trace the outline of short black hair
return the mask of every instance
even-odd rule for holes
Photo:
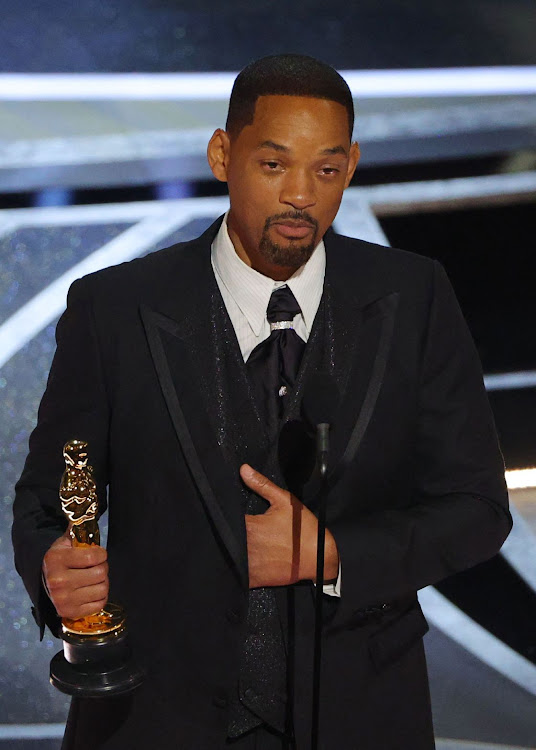
[[[348,116],[350,139],[352,139],[354,123],[354,108],[351,92],[345,80],[333,67],[313,57],[299,54],[279,54],[261,58],[247,65],[239,74],[235,80],[231,94],[226,125],[226,130],[231,136],[235,136],[247,125],[253,122],[257,99],[261,96],[270,95],[282,95],[308,97],[331,100],[339,103],[346,108]]]

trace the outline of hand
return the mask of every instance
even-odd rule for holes
[[[109,588],[107,554],[105,549],[97,545],[86,547],[72,547],[68,530],[64,535],[55,541],[46,553],[43,560],[43,573],[49,595],[60,617],[76,619],[99,612],[107,602]]]
[[[249,587],[290,585],[300,580],[315,580],[318,524],[315,515],[290,492],[279,487],[247,464],[240,466],[240,476],[247,486],[270,503],[268,510],[262,515],[245,515],[247,538],[249,573]],[[329,530],[326,530],[324,576],[327,581],[338,576],[339,559],[335,541]]]

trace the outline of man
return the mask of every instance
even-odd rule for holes
[[[108,553],[111,599],[126,606],[134,653],[148,674],[142,687],[125,698],[72,701],[64,748],[197,748],[309,748],[318,483],[311,468],[312,447],[299,408],[305,388],[319,370],[339,394],[333,417],[324,577],[326,581],[320,746],[328,750],[429,750],[433,740],[422,638],[427,627],[415,597],[417,589],[496,554],[510,528],[502,465],[475,350],[446,277],[437,262],[333,234],[330,227],[358,162],[358,145],[352,142],[353,106],[348,86],[332,68],[306,56],[280,55],[253,62],[238,76],[232,93],[226,129],[214,132],[207,155],[215,178],[228,182],[231,210],[200,238],[75,282],[57,332],[58,347],[15,503],[14,539],[17,565],[34,603],[37,622],[58,630],[58,616],[79,617],[98,610],[108,598]],[[74,436],[88,441],[102,512],[109,487],[109,549],[71,549],[58,501],[63,444]]]

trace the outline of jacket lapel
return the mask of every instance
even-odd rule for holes
[[[367,284],[366,268],[360,268],[359,251],[354,251],[354,258],[344,257],[335,237],[328,235],[326,239],[327,261],[324,295],[324,351],[322,365],[337,386],[339,397],[330,437],[330,466],[327,485],[332,488],[355,458],[371,419],[382,385],[392,341],[398,302],[398,291],[387,291]],[[321,484],[314,474],[304,489],[304,501],[313,507]]]
[[[215,317],[225,311],[210,264],[210,245],[219,225],[214,225],[201,238],[186,249],[179,251],[184,256],[178,259],[172,291],[159,299],[157,307],[141,306],[140,311],[156,372],[175,432],[208,516],[226,548],[243,585],[248,587],[247,551],[243,508],[240,500],[244,491],[239,478],[237,463],[249,458],[235,455],[237,448],[230,426],[233,421],[258,422],[247,388],[241,391],[237,401],[231,404],[227,395],[218,386],[226,375],[220,371],[226,367],[222,355],[226,348],[239,347],[229,319],[223,323],[230,340],[215,342],[219,322]],[[249,431],[259,436],[259,429]]]

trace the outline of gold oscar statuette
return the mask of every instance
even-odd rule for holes
[[[126,620],[123,608],[109,602],[98,612],[78,619],[62,618],[63,652],[59,652],[52,660],[50,678],[52,684],[60,690],[71,695],[81,695],[92,697],[130,692],[141,684],[143,675],[132,661],[127,639]],[[63,512],[67,519],[70,538],[73,547],[88,547],[100,544],[100,534],[97,520],[98,506],[97,491],[92,467],[88,462],[88,445],[85,441],[74,439],[67,442],[63,449],[65,468],[61,481],[59,495]]]
[[[88,446],[86,442],[78,440],[71,440],[65,444],[63,451],[65,470],[62,477],[59,494],[63,512],[69,521],[69,532],[73,547],[87,547],[100,544],[100,533],[96,517],[98,509],[96,486],[93,476],[93,469],[88,463]],[[83,634],[102,634],[111,632],[124,627],[125,619],[123,610],[117,605],[109,603],[100,612],[78,619],[62,618],[62,628],[64,632]]]

